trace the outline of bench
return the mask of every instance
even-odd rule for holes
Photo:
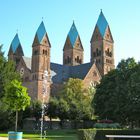
[[[139,138],[140,140],[140,136],[136,135],[104,135],[108,138],[110,139],[108,140],[114,140],[114,138],[125,138],[123,139],[127,138],[138,139]]]

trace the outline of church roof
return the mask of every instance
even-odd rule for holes
[[[14,54],[19,46],[20,45],[21,47],[20,43],[19,38],[17,33],[11,43],[11,47]]]
[[[87,74],[92,66],[94,64],[90,63],[87,63],[76,66],[69,66],[53,63],[51,63],[50,68],[51,66],[51,70],[52,82],[55,83],[61,83],[67,80],[69,79],[67,78],[75,78],[84,79]]]
[[[37,30],[36,34],[38,38],[39,43],[41,43],[41,42],[43,38],[46,34],[46,31],[45,26],[43,22],[44,21],[42,21]]]
[[[60,64],[53,63],[52,62],[50,66],[51,70],[52,82],[55,83],[61,83],[69,78],[69,66],[65,66]]]
[[[27,68],[31,70],[31,58],[22,56],[23,59],[27,67]]]
[[[103,38],[105,33],[105,32],[108,25],[108,23],[102,11],[101,11],[98,19],[97,24],[96,24],[99,30],[101,35],[102,35]]]
[[[55,83],[63,83],[63,82],[68,80],[70,78],[75,78],[84,79],[87,74],[91,68],[93,64],[91,63],[87,63],[75,66],[71,66],[63,65],[55,63],[52,63],[51,61],[50,66],[51,72],[52,82]],[[24,56],[22,57],[28,69],[31,70],[31,58],[25,57]]]
[[[72,45],[72,47],[73,47],[78,36],[78,32],[76,28],[74,21],[73,23],[68,34],[68,36]]]
[[[94,64],[90,63],[86,63],[84,64],[83,64],[75,66],[71,66],[70,69],[70,76],[71,78],[75,78],[84,79],[87,74],[92,66]]]

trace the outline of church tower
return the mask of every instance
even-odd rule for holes
[[[90,42],[91,44],[91,63],[95,62],[102,76],[106,74],[111,70],[115,68],[114,63],[114,43],[112,35],[110,29],[109,25],[102,11],[101,11],[97,22],[95,28]]]
[[[16,64],[16,66],[19,62],[22,56],[24,56],[24,55],[21,44],[19,39],[18,34],[16,34],[13,40],[12,40],[8,54],[8,58],[9,60],[13,60]]]
[[[32,46],[32,63],[31,70],[32,74],[33,88],[33,93],[35,98],[41,100],[42,100],[43,86],[44,71],[48,70],[48,75],[50,75],[50,50],[51,46],[45,27],[43,21],[42,21],[36,33]],[[48,98],[45,100],[48,101]],[[47,85],[46,85],[46,86],[50,87]]]
[[[81,40],[75,25],[74,22],[73,23],[67,36],[63,50],[63,65],[67,65],[72,66],[79,65],[83,63],[83,52],[84,50],[82,45]]]

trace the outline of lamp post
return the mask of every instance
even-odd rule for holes
[[[45,100],[47,96],[48,92],[47,88],[48,84],[48,80],[49,76],[48,77],[48,72],[46,69],[44,72],[43,78],[43,82],[42,95],[42,108],[41,119],[42,117],[41,122],[41,138],[42,140],[44,129],[44,125],[43,127],[44,123],[44,119],[45,109],[46,105],[45,104]]]

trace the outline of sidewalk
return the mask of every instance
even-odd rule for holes
[[[2,137],[0,137],[0,140],[8,140],[8,138]]]

